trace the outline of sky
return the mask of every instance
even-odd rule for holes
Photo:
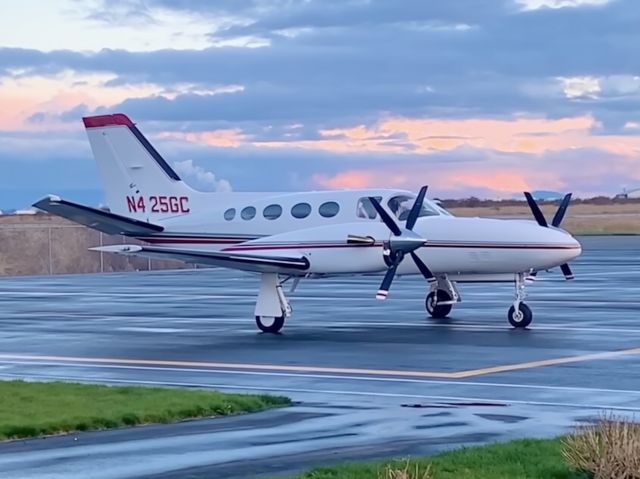
[[[127,114],[188,183],[202,190],[281,191],[377,187],[416,189],[429,183],[431,196],[442,198],[511,198],[526,190],[572,191],[579,197],[609,195],[640,186],[640,20],[640,3],[633,0],[246,0],[23,0],[3,3],[0,18],[0,209],[25,207],[50,192],[98,206],[104,198],[81,118],[87,115],[121,112]]]

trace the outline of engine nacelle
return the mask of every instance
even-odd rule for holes
[[[389,241],[389,232],[384,224],[377,222],[358,222],[329,225],[297,230],[253,240],[224,250],[249,254],[290,257],[304,256],[310,263],[309,273],[339,274],[344,273],[363,273],[383,271],[387,268],[382,253],[383,241]]]

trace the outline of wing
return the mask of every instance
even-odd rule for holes
[[[108,234],[137,235],[144,235],[162,232],[164,227],[150,223],[137,220],[83,205],[64,200],[56,196],[50,195],[33,204],[33,206],[48,212],[65,218],[75,222]]]
[[[154,258],[180,260],[185,262],[211,266],[217,266],[253,272],[267,273],[299,274],[309,269],[309,261],[304,257],[291,257],[256,255],[215,251],[190,250],[140,245],[113,245],[108,246],[89,248],[94,251],[136,255]]]

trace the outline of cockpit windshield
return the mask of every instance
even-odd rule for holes
[[[417,196],[408,194],[399,194],[390,198],[387,202],[387,207],[396,217],[399,221],[406,221],[411,208]],[[358,200],[356,212],[356,217],[364,219],[378,219],[378,214],[368,197],[363,197]],[[439,205],[436,201],[430,200],[425,198],[419,217],[432,216],[453,216],[449,212]],[[380,195],[375,197],[379,202],[383,203],[383,199]]]
[[[454,216],[440,204],[438,200],[434,200],[436,201],[431,201],[431,206],[433,206],[441,215],[452,216]]]
[[[387,205],[393,214],[394,213],[398,220],[402,221],[406,220],[413,205],[415,200],[415,197],[407,195],[397,195],[388,200]],[[418,216],[420,217],[431,216],[438,216],[442,214],[439,210],[426,199]]]

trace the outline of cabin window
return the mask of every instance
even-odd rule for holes
[[[276,204],[272,204],[266,207],[265,207],[263,211],[263,215],[266,219],[270,220],[274,220],[280,217],[282,213],[282,208],[280,205]]]
[[[311,212],[311,206],[307,203],[298,203],[291,208],[291,213],[294,217],[299,219],[306,218]]]
[[[326,218],[333,217],[337,215],[340,209],[339,204],[333,201],[329,201],[331,202],[326,202],[320,205],[319,210],[318,209],[320,215]]]
[[[387,204],[392,213],[401,221],[405,221],[407,218],[415,200],[415,197],[404,195],[400,195],[392,197],[388,200]],[[420,217],[429,216],[439,216],[438,212],[425,202],[422,207],[418,216]]]
[[[373,219],[377,218],[378,214],[368,197],[363,197],[358,200],[357,209],[356,213],[358,218]],[[381,201],[382,197],[376,196],[378,197],[374,197],[379,201]]]
[[[228,208],[224,213],[224,219],[228,221],[230,221],[234,219],[236,214],[236,209],[234,208]]]
[[[247,206],[249,207],[245,207],[241,212],[241,215],[242,219],[246,220],[250,220],[254,218],[256,214],[256,208],[252,206]]]

